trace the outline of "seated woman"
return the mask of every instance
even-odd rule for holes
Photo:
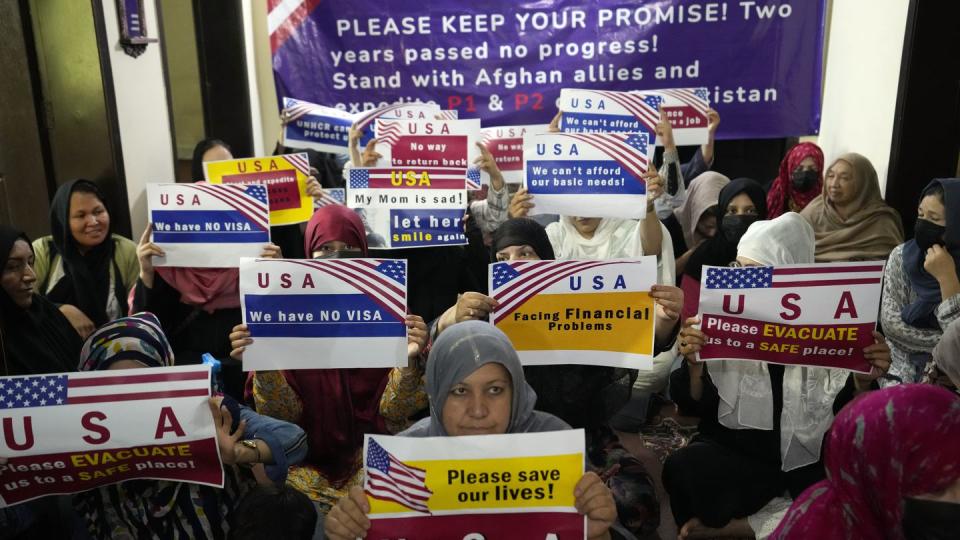
[[[422,420],[400,435],[414,437],[475,435],[556,431],[570,429],[566,423],[552,415],[534,410],[537,395],[526,382],[518,356],[506,335],[487,323],[475,321],[460,324],[449,330],[433,345],[427,364],[427,388],[432,416]],[[617,519],[616,508],[610,491],[595,473],[587,472],[576,485],[575,503],[579,512],[588,518],[587,539],[611,538],[611,527]],[[325,523],[326,536],[333,540],[342,540],[365,537],[370,524],[366,514],[370,509],[360,485],[351,488],[348,496],[343,497],[329,514]],[[481,405],[473,406],[477,399],[483,400]]]
[[[75,498],[75,506],[89,535],[97,539],[129,538],[158,539],[185,537],[204,539],[223,539],[228,529],[227,517],[240,495],[256,483],[251,477],[232,466],[265,464],[269,482],[283,483],[288,466],[299,462],[306,453],[305,435],[301,429],[291,424],[258,415],[246,407],[241,407],[229,397],[214,397],[209,400],[217,432],[221,458],[226,466],[224,489],[194,484],[165,481],[135,480],[106,486],[78,494]],[[174,354],[156,318],[150,313],[141,313],[113,321],[95,331],[84,344],[78,368],[82,371],[111,370],[154,367],[174,366]]]
[[[943,389],[926,385],[902,385],[874,392],[846,406],[834,422],[825,445],[826,479],[808,488],[794,503],[772,538],[829,540],[899,538],[930,540],[956,538],[960,519],[960,397]]]
[[[885,260],[893,249],[903,241],[903,229],[899,213],[885,203],[881,195],[877,173],[869,160],[860,154],[850,153],[840,156],[827,171],[822,194],[805,207],[801,214],[812,226],[816,235],[815,261],[820,262],[863,261]]]
[[[713,172],[707,172],[698,177],[688,190],[687,197],[682,206],[675,210],[674,214],[680,226],[683,242],[680,246],[682,251],[677,249],[678,245],[677,239],[674,240],[674,253],[683,253],[676,260],[676,272],[679,276],[684,272],[687,262],[693,253],[700,245],[716,236],[720,222],[717,217],[717,208],[720,192],[731,181],[726,176]]]
[[[324,514],[352,486],[361,481],[363,433],[387,433],[386,425],[378,407],[391,369],[311,369],[276,371],[255,371],[248,380],[247,392],[252,398],[259,413],[297,424],[307,432],[309,451],[303,465],[290,468],[287,483],[310,497]],[[307,226],[304,250],[315,258],[328,258],[349,253],[366,256],[368,252],[363,225],[356,213],[342,205],[328,205],[316,211]],[[415,360],[419,357],[426,340],[426,326],[420,317],[408,314],[408,357]],[[245,347],[254,342],[247,327],[241,324],[235,327],[230,335],[233,359],[241,360]]]
[[[796,145],[791,148],[781,162],[778,175],[771,183],[766,198],[766,203],[770,219],[776,218],[786,212],[800,212],[812,201],[821,194],[823,181],[824,156],[822,151],[815,143],[805,142]]]
[[[136,281],[138,269],[135,244],[131,240],[111,233],[111,222],[105,199],[96,184],[79,178],[61,185],[53,197],[50,209],[50,223],[52,235],[36,239],[33,244],[36,259],[34,267],[38,282],[37,289],[60,309],[77,331],[84,338],[97,327],[109,321],[127,314],[127,296]]]
[[[0,298],[0,348],[3,376],[57,373],[72,371],[82,346],[82,339],[64,315],[50,301],[36,293],[37,277],[33,269],[34,253],[30,242],[24,233],[4,225],[0,225],[0,255],[3,259]]]
[[[736,259],[737,245],[752,222],[767,219],[767,208],[762,187],[756,181],[746,178],[738,178],[723,187],[719,195],[716,213],[716,221],[719,226],[717,233],[697,247],[689,258],[683,271],[680,285],[684,294],[684,305],[681,321],[698,313],[700,288],[702,266],[727,266]]]
[[[950,324],[960,318],[960,217],[960,179],[937,179],[928,184],[921,195],[914,238],[895,248],[891,253],[884,271],[884,282],[881,309],[881,324],[890,343],[893,360],[891,375],[907,383],[919,382],[930,363],[932,350]]]
[[[782,365],[753,361],[715,361],[704,365],[696,357],[708,334],[696,328],[697,318],[687,319],[678,339],[685,362],[671,377],[671,395],[683,414],[700,417],[699,433],[688,446],[675,452],[664,463],[663,480],[681,535],[747,536],[766,531],[779,515],[755,514],[786,491],[794,497],[823,476],[819,447],[834,414],[856,394],[870,390],[889,366],[889,350],[879,333],[874,332],[875,343],[863,350],[874,369],[870,374],[855,374],[839,369]],[[740,241],[736,260],[743,266],[806,264],[813,263],[814,234],[808,223],[796,213],[787,213],[774,220],[753,223]]]
[[[642,535],[656,529],[659,522],[659,505],[653,489],[653,484],[642,464],[625,450],[609,425],[611,418],[630,400],[632,384],[637,378],[638,370],[569,364],[545,366],[528,366],[523,369],[526,379],[537,395],[536,409],[556,416],[575,428],[584,428],[589,461],[607,481],[614,491],[621,522],[633,533]],[[538,260],[552,260],[554,254],[543,227],[529,218],[515,218],[504,223],[493,235],[492,252],[497,261]],[[408,425],[408,418],[428,405],[422,382],[424,369],[419,367],[394,369],[381,402],[381,411],[391,428]],[[456,323],[485,318],[494,307],[494,299],[475,292],[467,292],[434,326],[434,340]],[[652,294],[673,311],[679,307],[679,298],[671,293],[671,287],[655,285]],[[671,336],[677,319],[661,323],[664,335]]]

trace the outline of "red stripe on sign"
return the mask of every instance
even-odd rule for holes
[[[776,288],[799,287],[832,286],[872,284],[877,284],[881,283],[881,279],[877,278],[870,278],[868,279],[857,279],[835,280],[804,281],[788,282],[773,282],[772,287]]]
[[[96,377],[84,378],[70,378],[68,382],[68,388],[75,388],[112,385],[127,384],[136,384],[181,381],[198,380],[206,380],[208,376],[208,371],[196,371],[164,374],[166,373],[135,375],[120,375]]]
[[[882,272],[885,265],[857,265],[859,266],[839,267],[811,267],[789,268],[774,268],[773,273],[775,275],[819,274],[840,273],[867,272]]]
[[[70,397],[68,394],[67,405],[110,402],[173,398],[194,397],[200,397],[209,396],[210,392],[209,388],[197,388],[193,389],[118,394],[111,394]]]
[[[320,2],[322,0],[304,0],[289,16],[270,36],[271,51],[274,55],[289,37],[295,34],[300,25]]]

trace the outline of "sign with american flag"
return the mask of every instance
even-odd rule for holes
[[[277,156],[204,162],[205,179],[212,184],[235,184],[246,185],[257,184],[266,186],[269,200],[271,226],[293,224],[308,221],[313,212],[313,200],[306,192],[306,183],[311,174],[309,161],[306,152]]]
[[[193,184],[147,184],[147,195],[153,242],[166,252],[164,257],[154,257],[154,266],[187,267],[238,267],[240,257],[255,257],[261,254],[265,245],[270,242],[270,230],[269,207],[266,187],[258,184],[246,185],[223,184],[217,185],[202,182]]]
[[[445,245],[462,245],[468,243],[464,231],[463,219],[467,203],[467,194],[465,188],[465,170],[461,168],[421,167],[380,167],[376,168],[351,168],[347,173],[347,206],[363,210],[367,222],[373,231],[382,237],[389,248],[410,248]]]
[[[560,125],[562,131],[580,133],[648,133],[651,142],[655,139],[656,126],[661,117],[660,107],[664,98],[655,94],[643,94],[605,90],[565,89],[560,92],[559,109],[562,113]]]
[[[314,208],[316,209],[335,204],[346,205],[346,190],[343,188],[324,188],[320,197],[314,197]]]
[[[334,107],[327,107],[287,97],[283,101],[282,115],[286,122],[284,126],[284,145],[288,147],[340,154],[349,153],[348,142],[349,131],[355,120],[355,115]]]
[[[394,367],[406,364],[406,260],[344,258],[323,260],[245,259],[240,264],[240,291],[243,322],[248,326],[254,342],[244,353],[244,370],[308,369]]]
[[[525,136],[549,133],[549,124],[537,124],[535,125],[524,125],[481,128],[480,141],[492,155],[506,183],[522,183],[524,176],[523,140]]]
[[[223,474],[213,421],[207,401],[210,394],[210,373],[208,365],[179,367],[113,370],[0,378],[0,419],[2,423],[0,454],[8,461],[0,466],[0,508],[44,496],[77,493],[105,485],[135,479],[153,479],[195,483],[223,487]]]
[[[775,267],[704,267],[700,295],[701,329],[709,338],[699,354],[701,360],[754,360],[782,364],[838,368],[867,373],[871,370],[862,350],[873,343],[882,286],[884,262],[853,262],[779,266]]]
[[[363,149],[370,139],[378,136],[376,130],[377,119],[390,120],[432,120],[441,114],[440,106],[432,102],[398,102],[355,113],[356,128],[361,131],[360,148]]]
[[[659,96],[663,98],[660,108],[661,115],[670,121],[675,143],[679,146],[705,144],[708,140],[708,126],[709,122],[707,114],[710,109],[708,88],[703,87],[697,88],[681,88],[638,91],[634,93],[646,96],[651,95]]]
[[[523,363],[529,365],[574,364],[599,365],[648,370],[652,368],[654,333],[654,303],[648,292],[657,279],[657,257],[649,256],[635,260],[591,260],[525,261],[498,262],[490,265],[488,289],[499,305],[491,315],[491,323],[509,336]]]
[[[431,167],[460,168],[466,170],[467,189],[478,190],[489,180],[487,174],[479,170],[475,162],[480,156],[479,142],[481,128],[479,119],[459,120],[389,120],[381,118],[376,122],[377,150],[382,156],[375,166],[402,167]]]
[[[654,146],[651,136],[645,133],[556,133],[528,136],[524,136],[524,151],[525,187],[534,198],[532,214],[558,214],[566,216],[609,217],[641,220],[646,214],[646,186],[645,175],[653,159]]]
[[[576,511],[574,489],[584,472],[584,435],[582,429],[540,433],[464,435],[444,437],[399,437],[366,435],[364,452],[364,491],[370,505],[368,538],[405,538],[409,540],[445,538],[472,538],[479,534],[486,538],[535,538],[584,539],[586,520]]]

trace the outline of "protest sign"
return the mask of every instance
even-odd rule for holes
[[[321,260],[243,259],[240,266],[240,291],[243,319],[254,341],[244,352],[243,369],[248,370],[396,367],[406,362],[406,261],[397,260],[354,258]]]
[[[549,122],[557,110],[554,106],[562,88],[590,88],[623,91],[663,88],[706,87],[712,104],[724,118],[718,137],[732,139],[777,138],[816,134],[819,129],[826,0],[781,2],[747,1],[739,2],[672,0],[629,2],[621,0],[568,1],[548,0],[524,4],[506,0],[467,3],[453,0],[437,0],[426,6],[420,2],[391,3],[388,10],[378,1],[324,2],[293,0],[271,4],[267,19],[277,94],[334,106],[356,113],[398,101],[435,101],[447,109],[459,110],[461,118],[483,118],[485,125],[523,125]]]
[[[440,114],[440,107],[435,103],[429,102],[401,103],[385,104],[367,111],[355,113],[356,128],[362,133],[359,141],[360,149],[364,148],[368,141],[376,136],[376,124],[378,119],[391,120],[431,120]]]
[[[524,137],[525,187],[534,198],[531,214],[558,214],[568,216],[607,217],[633,219],[642,219],[646,214],[646,186],[645,175],[653,158],[654,146],[648,133],[552,133]]]
[[[204,162],[204,175],[211,184],[260,184],[267,187],[270,210],[270,226],[294,224],[308,221],[313,212],[312,198],[306,194],[306,182],[310,174],[310,166],[306,152],[286,155],[256,158]]]
[[[348,175],[348,207],[363,209],[368,223],[373,231],[384,238],[386,248],[407,248],[466,244],[463,219],[467,203],[463,168],[419,167],[388,167],[384,168],[350,168]]]
[[[354,115],[332,107],[328,107],[290,98],[284,98],[284,112],[286,116],[286,123],[284,127],[284,146],[301,149],[312,149],[317,151],[344,154],[348,153],[348,137],[350,128],[354,121]]]
[[[0,466],[0,508],[44,496],[75,493],[132,479],[152,479],[194,483],[222,487],[223,477],[214,424],[207,401],[210,394],[210,372],[208,366],[187,366],[8,377],[0,378],[0,417],[3,427],[0,454],[9,461]]]
[[[675,143],[678,146],[705,144],[708,140],[708,129],[709,121],[707,114],[710,107],[709,102],[709,91],[705,88],[677,88],[639,92],[644,95],[653,94],[663,98],[660,108],[661,116],[670,122]]]
[[[549,126],[545,124],[534,125],[491,127],[481,129],[480,141],[492,155],[503,176],[505,183],[522,183],[524,176],[523,140],[525,136],[549,133]]]
[[[314,208],[318,209],[322,207],[334,204],[345,205],[346,203],[346,190],[343,188],[323,188],[323,192],[321,196],[314,199]]]
[[[365,481],[363,487],[370,505],[368,538],[403,538],[409,540],[443,538],[471,539],[520,538],[584,540],[586,518],[578,514],[575,505],[574,488],[584,474],[584,432],[579,429],[556,432],[423,438],[367,435],[364,450]]]
[[[652,137],[656,132],[656,126],[660,119],[660,105],[665,99],[659,95],[634,92],[619,92],[603,90],[562,89],[558,106],[562,113],[560,127],[562,131],[576,133],[646,133]]]
[[[577,364],[610,366],[651,370],[654,336],[654,302],[648,292],[657,279],[656,256],[647,256],[638,260],[576,261],[519,261],[494,263],[489,266],[489,290],[499,305],[491,315],[491,323],[508,335],[524,365]]]
[[[467,189],[478,190],[485,181],[486,173],[481,172],[474,162],[481,154],[477,144],[480,140],[480,120],[440,120],[396,121],[377,119],[377,141],[384,144],[376,149],[383,157],[378,161],[377,166],[408,167],[431,167],[460,168],[465,170]]]
[[[709,337],[699,354],[700,360],[757,360],[780,364],[839,368],[867,373],[870,367],[862,350],[874,342],[871,332],[875,329],[881,293],[884,262],[856,262],[747,268],[704,267],[700,295],[701,330]]]
[[[258,257],[270,239],[269,209],[266,188],[261,185],[218,185],[199,183],[195,184],[147,184],[148,205],[153,232],[152,241],[165,251],[164,257],[153,257],[154,266],[224,268],[238,266],[240,257]]]

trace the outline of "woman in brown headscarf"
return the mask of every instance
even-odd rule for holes
[[[869,160],[860,154],[850,153],[839,156],[827,170],[822,193],[800,213],[814,228],[816,240],[815,261],[820,262],[886,260],[893,248],[903,242],[903,228],[899,214],[885,203],[881,195],[877,173]]]

